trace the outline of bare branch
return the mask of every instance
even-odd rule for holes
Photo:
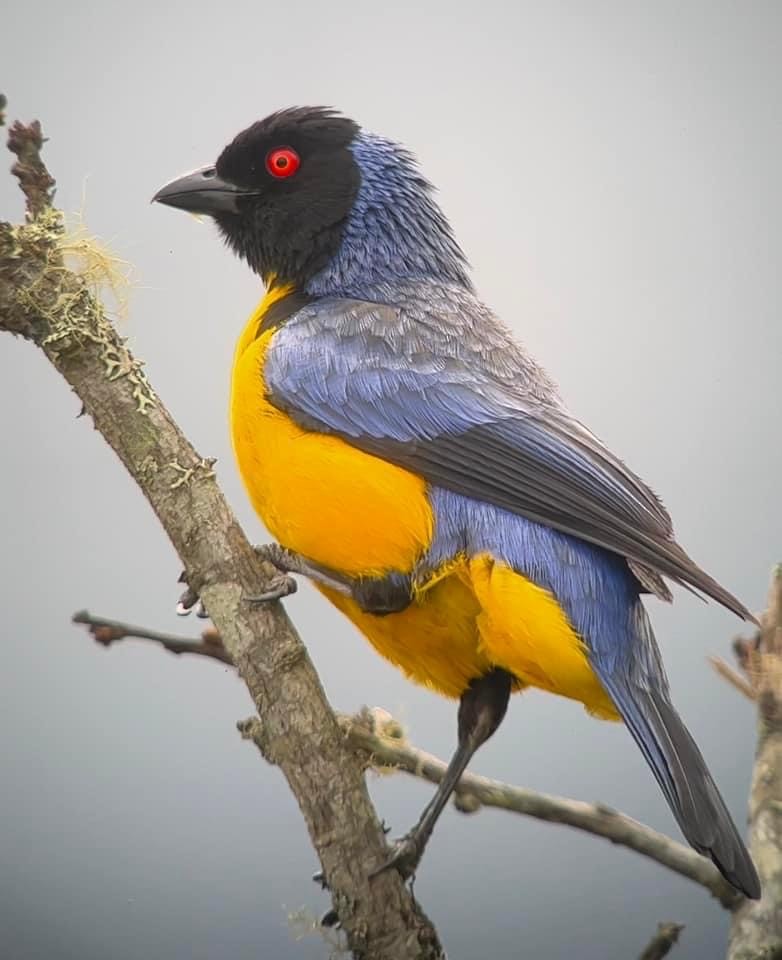
[[[752,684],[721,657],[712,656],[707,659],[718,674],[751,701],[756,700],[756,692]]]
[[[727,882],[711,862],[688,847],[603,804],[593,804],[542,793],[466,772],[462,778],[455,800],[457,808],[466,813],[475,812],[482,806],[499,808],[552,823],[560,823],[595,835],[632,850],[703,886],[728,909],[734,909],[743,898]],[[338,717],[353,746],[370,754],[372,766],[392,767],[437,784],[445,775],[446,763],[432,755],[414,747],[393,733],[400,727],[383,711],[379,711],[379,723],[375,716],[360,715],[356,718]]]
[[[749,804],[750,848],[761,882],[762,900],[744,902],[734,914],[729,939],[728,960],[782,960],[782,564],[772,572],[767,608],[761,619],[761,631],[751,640],[738,639],[733,643],[737,661],[755,692],[758,708],[758,737]]]
[[[728,909],[735,908],[743,900],[709,861],[688,847],[604,805],[591,804],[546,794],[468,773],[462,777],[454,800],[455,806],[464,813],[476,812],[482,806],[493,807],[582,830],[633,850],[703,886]],[[447,765],[440,759],[410,744],[405,737],[402,726],[382,708],[365,708],[355,716],[336,714],[338,722],[352,748],[368,758],[367,765],[375,768],[396,769],[436,784],[443,778]],[[94,618],[83,611],[74,615],[73,622],[87,624],[97,640],[107,646],[116,640],[132,636],[150,640],[175,653],[193,653],[232,663],[216,630],[206,630],[201,643],[108,619]],[[260,747],[265,741],[261,721],[254,717],[239,723],[239,729],[245,739],[253,739]]]
[[[137,639],[148,640],[158,644],[166,650],[174,654],[192,654],[209,657],[233,666],[233,661],[225,649],[215,628],[206,628],[202,633],[200,642],[117,621],[94,617],[84,609],[73,615],[72,622],[85,625],[97,642],[106,647],[125,639]]]
[[[281,768],[301,809],[352,952],[363,960],[435,960],[443,955],[436,932],[398,875],[392,870],[369,882],[369,875],[388,855],[381,825],[370,802],[360,763],[347,746],[306,651],[280,604],[255,607],[242,599],[259,593],[276,571],[259,562],[216,484],[210,461],[198,455],[177,427],[149,383],[142,367],[106,318],[102,304],[92,295],[83,277],[64,267],[59,249],[63,232],[61,215],[49,206],[53,181],[38,155],[44,139],[39,125],[13,125],[11,144],[19,159],[14,169],[27,200],[28,223],[14,226],[0,222],[0,327],[35,342],[73,389],[93,423],[118,456],[151,505],[186,568],[188,583],[203,599],[230,655],[264,719],[264,756]]]
[[[476,812],[482,806],[498,808],[550,822],[570,826],[603,838],[641,854],[704,887],[728,909],[734,909],[743,899],[725,880],[711,862],[691,849],[611,808],[541,793],[466,772],[461,779],[454,802],[458,809],[466,813]],[[443,778],[447,766],[442,760],[411,745],[405,738],[400,724],[381,708],[365,709],[356,716],[338,715],[338,721],[352,747],[366,755],[368,765],[375,768],[396,769],[436,784]],[[263,722],[254,717],[238,724],[242,737],[263,743]]]
[[[684,928],[683,925],[672,923],[662,923],[658,925],[658,930],[644,950],[639,960],[661,960],[666,957],[677,942],[681,933]]]

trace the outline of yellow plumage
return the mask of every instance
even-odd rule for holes
[[[359,450],[337,437],[304,430],[269,402],[264,379],[264,360],[276,330],[259,331],[265,312],[291,288],[272,286],[242,332],[235,355],[231,396],[231,428],[235,453],[251,502],[272,535],[285,546],[327,568],[355,577],[378,577],[391,572],[410,573],[433,539],[434,521],[423,478]],[[517,677],[517,690],[528,684],[581,701],[592,714],[617,720],[616,711],[591,670],[584,647],[553,596],[489,556],[455,557],[447,569],[416,585],[416,600],[402,612],[385,616],[364,613],[353,600],[325,587],[321,591],[364,633],[377,650],[414,680],[451,697],[459,697],[470,681],[498,665]]]

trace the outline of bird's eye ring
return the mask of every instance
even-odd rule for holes
[[[294,175],[299,168],[301,161],[297,152],[289,147],[279,147],[269,151],[266,157],[266,168],[269,174],[278,179],[282,179]]]

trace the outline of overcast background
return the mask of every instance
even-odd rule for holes
[[[705,567],[757,610],[763,605],[770,566],[782,555],[780,407],[782,202],[782,5],[776,2],[400,3],[104,3],[17,4],[3,19],[2,83],[12,117],[43,120],[59,206],[76,213],[135,269],[129,316],[122,326],[160,395],[203,455],[215,456],[223,487],[253,540],[266,538],[245,500],[230,452],[226,412],[232,343],[261,293],[259,282],[224,250],[212,226],[148,202],[159,185],[214,158],[235,132],[279,106],[328,103],[415,150],[475,268],[477,287],[554,374],[572,408],[666,498],[682,542]],[[249,695],[230,671],[215,663],[174,657],[139,642],[103,651],[69,621],[76,609],[194,635],[202,624],[174,617],[180,564],[143,499],[58,376],[32,346],[0,337],[0,428],[2,435],[0,578],[5,619],[0,687],[0,953],[9,958],[202,958],[323,960],[328,950],[318,938],[296,943],[287,916],[302,906],[317,916],[329,903],[308,878],[317,865],[296,806],[280,775],[239,739],[233,724],[250,712]],[[469,817],[447,811],[423,863],[415,889],[455,960],[486,956],[609,960],[635,957],[660,919],[688,925],[677,957],[711,960],[722,950],[728,920],[703,890],[628,852],[573,831],[492,811]],[[551,792],[604,801],[678,837],[664,800],[624,728],[591,720],[577,705],[533,692],[514,701],[502,730],[474,762],[474,770]],[[674,607],[650,604],[677,702],[740,824],[744,822],[754,734],[753,710],[706,666],[707,654],[726,654],[739,622],[720,609],[680,594]],[[454,746],[455,706],[407,683],[307,587],[287,603],[337,709],[382,704],[405,721],[415,742],[444,755]],[[397,834],[409,826],[432,791],[399,775],[371,783],[378,809]],[[0,176],[0,216],[21,217],[18,187]]]

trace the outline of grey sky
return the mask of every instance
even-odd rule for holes
[[[707,569],[755,609],[763,605],[768,572],[782,550],[779,504],[782,203],[782,7],[775,2],[472,4],[206,4],[20,4],[6,28],[2,80],[12,116],[43,119],[61,207],[85,213],[87,225],[136,268],[126,332],[165,402],[202,453],[216,457],[223,487],[254,540],[265,538],[244,497],[231,456],[225,411],[233,341],[261,293],[257,280],[224,250],[212,227],[148,203],[156,188],[179,173],[210,160],[239,129],[276,108],[297,103],[333,104],[371,129],[404,141],[417,153],[475,268],[477,288],[555,375],[571,407],[665,497],[682,542]],[[193,635],[199,624],[174,617],[179,564],[148,508],[60,380],[29,345],[0,340],[0,427],[4,440],[0,565],[6,620],[0,692],[2,779],[0,815],[0,952],[11,958],[323,958],[319,941],[293,942],[286,913],[303,905],[316,914],[328,904],[307,878],[317,864],[281,776],[240,742],[232,724],[250,711],[242,684],[219,665],[177,659],[137,644],[102,652],[68,623],[77,608]],[[577,833],[490,812],[467,818],[449,811],[436,833],[416,886],[453,956],[623,958],[635,956],[659,919],[687,923],[684,957],[706,960],[719,955],[726,920],[703,892],[634,856]],[[502,730],[475,760],[475,770],[552,792],[602,800],[678,837],[661,795],[625,730],[590,719],[578,706],[532,692],[514,701]],[[718,608],[680,594],[674,607],[649,604],[677,701],[739,821],[743,820],[754,733],[752,712],[704,664],[707,653],[725,653],[740,624]],[[336,708],[381,704],[404,719],[418,743],[444,755],[453,747],[455,706],[407,683],[306,587],[289,604]],[[431,792],[423,785],[388,776],[372,784],[379,810],[397,833],[408,827]],[[0,217],[19,218],[18,190],[0,177]]]

